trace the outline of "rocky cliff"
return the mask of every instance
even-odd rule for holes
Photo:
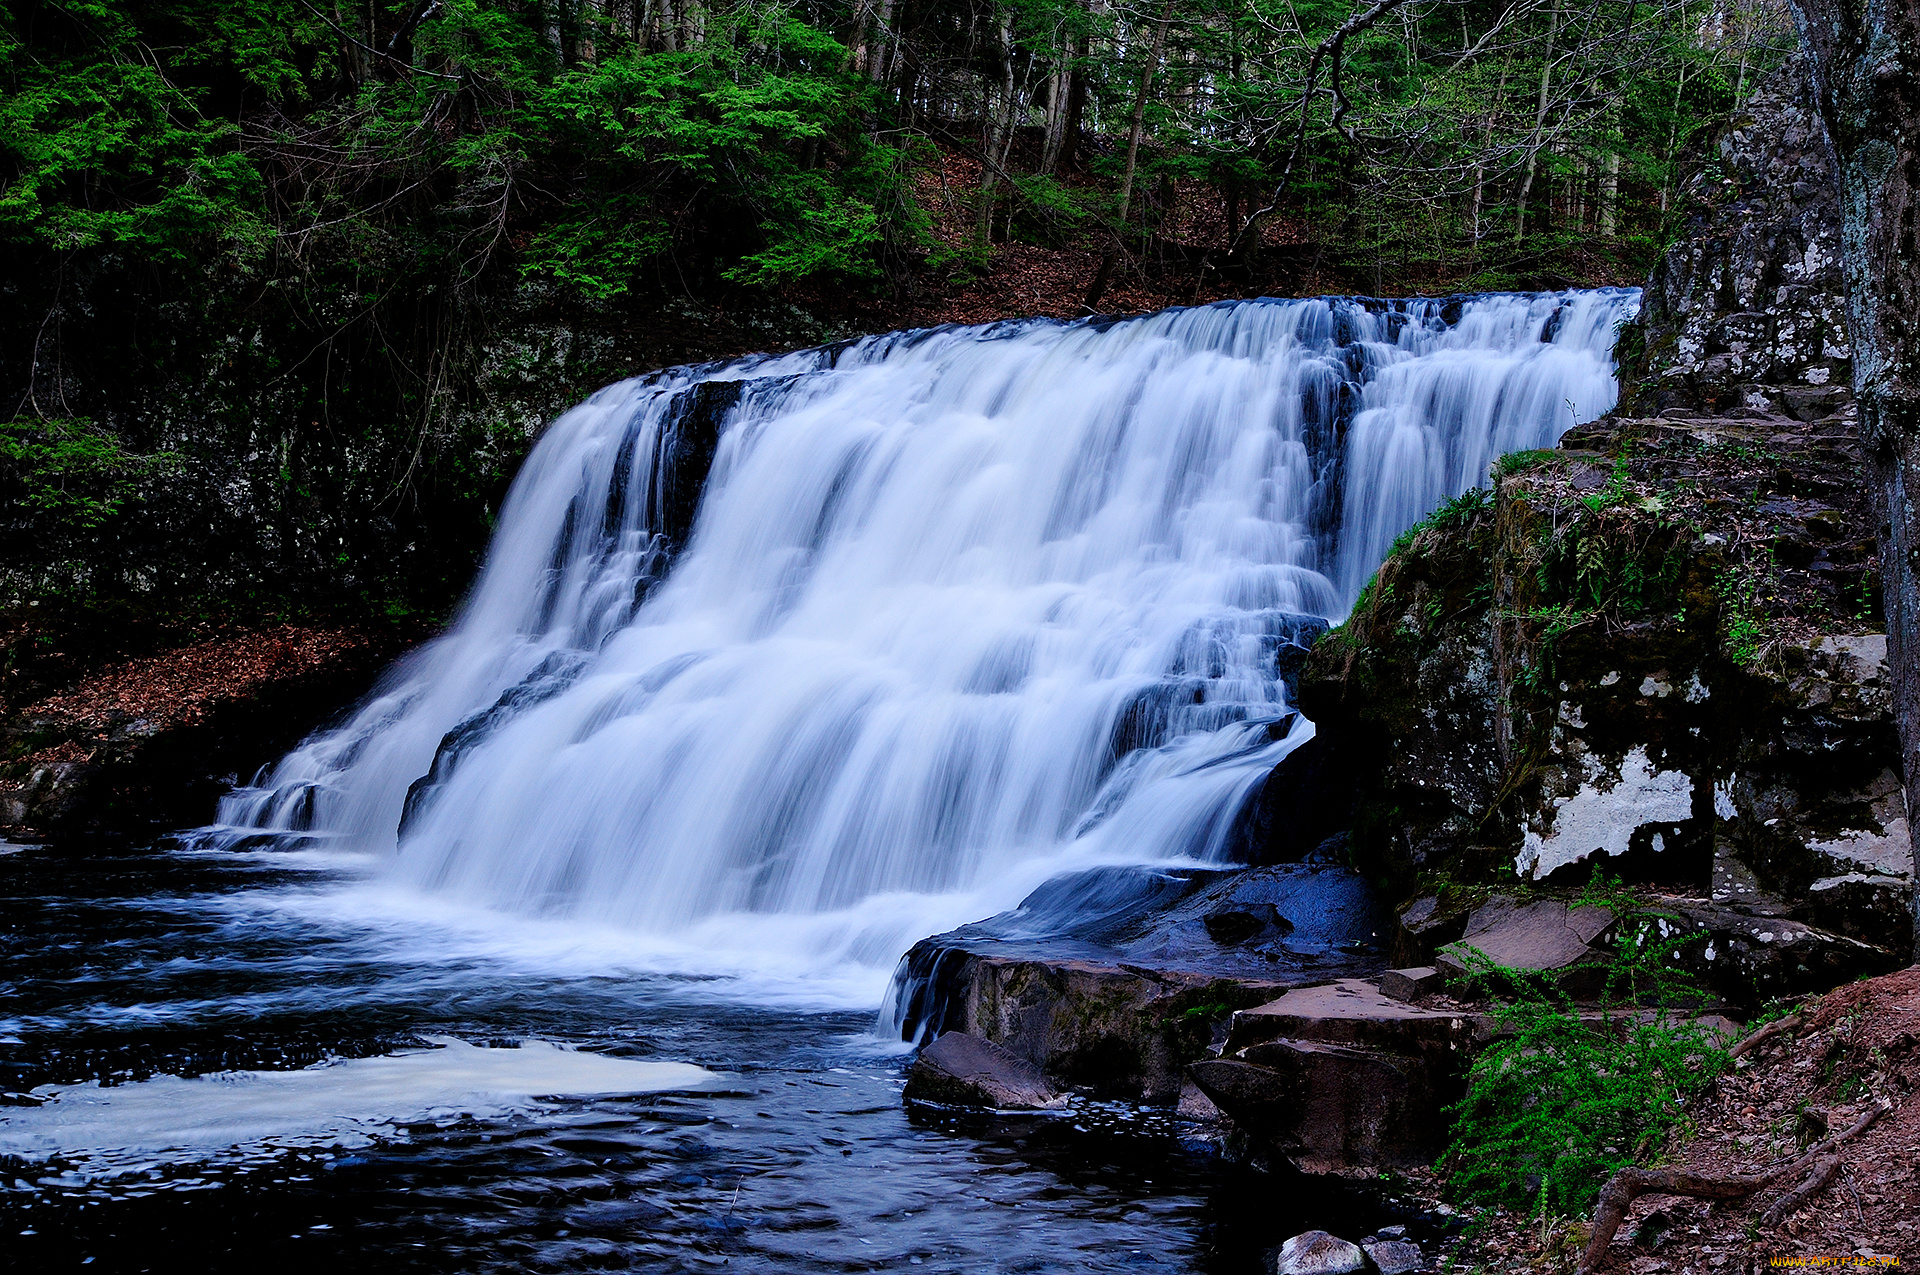
[[[1652,277],[1639,327],[1623,337],[1623,412],[1565,438],[1558,450],[1506,458],[1483,490],[1453,503],[1402,539],[1344,625],[1316,648],[1302,676],[1301,707],[1320,727],[1324,767],[1354,776],[1350,842],[1356,863],[1397,899],[1459,897],[1455,917],[1488,886],[1564,884],[1599,869],[1751,915],[1800,921],[1808,949],[1858,939],[1881,952],[1867,966],[1904,964],[1912,949],[1913,855],[1901,791],[1862,454],[1854,435],[1837,261],[1838,214],[1822,137],[1791,67],[1717,138],[1689,184],[1689,222]],[[1444,906],[1428,928],[1447,938]]]

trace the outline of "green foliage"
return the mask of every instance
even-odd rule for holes
[[[41,421],[19,419],[0,424],[0,467],[19,487],[19,504],[47,515],[55,524],[69,530],[94,530],[139,498],[147,482],[176,468],[182,461],[174,454],[135,455],[116,438],[83,419]]]
[[[1764,591],[1771,577],[1772,549],[1769,545],[1752,559],[1738,562],[1723,569],[1715,578],[1715,592],[1720,605],[1720,624],[1723,649],[1728,659],[1741,666],[1751,666],[1757,662],[1768,640],[1764,606]]]
[[[1387,556],[1391,558],[1410,549],[1419,538],[1428,531],[1450,531],[1466,527],[1483,514],[1492,512],[1493,507],[1493,494],[1490,489],[1476,487],[1444,501],[1424,519],[1400,533],[1391,546]]]
[[[1520,451],[1504,454],[1492,464],[1490,477],[1495,480],[1534,470],[1550,463],[1561,457],[1562,453],[1548,449]]]
[[[1617,457],[1603,486],[1575,497],[1573,517],[1542,525],[1534,557],[1538,602],[1515,616],[1528,630],[1533,650],[1517,681],[1532,693],[1543,693],[1555,679],[1559,642],[1567,635],[1604,615],[1629,620],[1670,610],[1687,557],[1684,542],[1687,530],[1671,518],[1658,498],[1638,495],[1632,483],[1629,458]]]
[[[1607,1177],[1620,1168],[1651,1163],[1674,1131],[1686,1125],[1688,1104],[1731,1063],[1724,1044],[1708,1030],[1680,1015],[1680,1006],[1698,994],[1676,965],[1675,954],[1688,936],[1676,917],[1636,903],[1613,883],[1600,882],[1575,905],[1609,907],[1615,918],[1609,959],[1588,968],[1604,988],[1595,1006],[1583,1009],[1564,991],[1561,973],[1502,968],[1473,948],[1460,949],[1474,984],[1490,995],[1499,1036],[1473,1061],[1465,1097],[1451,1109],[1455,1121],[1446,1162],[1454,1189],[1469,1200],[1536,1209],[1542,1217],[1588,1211]]]

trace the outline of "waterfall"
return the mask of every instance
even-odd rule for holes
[[[315,736],[228,800],[202,845],[323,844],[377,857],[387,888],[477,907],[653,936],[677,968],[767,961],[871,969],[875,988],[915,938],[1006,906],[1069,866],[1232,858],[1237,815],[1250,790],[1313,729],[1286,707],[1285,678],[1318,631],[1342,616],[1396,535],[1447,496],[1481,483],[1500,453],[1546,445],[1613,406],[1612,335],[1638,293],[1607,291],[1392,302],[1329,299],[1225,303],[1122,321],[1031,321],[893,334],[796,354],[658,373],[607,387],[551,424],[517,478],[474,592],[450,631],[399,664],[345,725]]]

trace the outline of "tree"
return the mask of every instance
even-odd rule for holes
[[[1909,818],[1920,814],[1920,507],[1920,260],[1915,218],[1920,217],[1920,5],[1913,0],[1793,0],[1818,107],[1828,131],[1842,183],[1844,270],[1848,288],[1854,383],[1876,507],[1895,717],[1901,740]]]

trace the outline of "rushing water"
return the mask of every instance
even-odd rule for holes
[[[1059,873],[1107,865],[1231,863],[1246,794],[1313,729],[1288,713],[1284,680],[1319,630],[1340,618],[1394,536],[1509,450],[1542,446],[1613,405],[1612,332],[1636,294],[1592,292],[1426,302],[1248,301],[1112,324],[1031,322],[880,337],[819,351],[658,374],[607,388],[553,424],[522,468],[473,596],[449,633],[397,666],[369,700],[223,803],[219,823],[170,847],[114,860],[0,851],[0,1074],[19,1105],[0,1108],[1,1250],[36,1271],[95,1257],[130,1270],[188,1251],[214,1269],[266,1263],[452,1270],[737,1267],[774,1270],[1241,1270],[1285,1234],[1338,1217],[1364,1230],[1379,1203],[1227,1174],[1169,1118],[1083,1103],[1068,1119],[947,1125],[901,1111],[899,1051],[870,1032],[894,963],[917,938],[1004,910]]]
[[[764,989],[811,982],[847,1004],[872,1003],[896,959],[917,938],[1003,909],[1058,872],[1112,862],[1231,860],[1234,817],[1249,789],[1312,730],[1303,722],[1281,735],[1284,655],[1343,613],[1395,535],[1512,450],[1542,446],[1613,405],[1612,332],[1637,295],[1615,291],[1391,303],[1314,300],[1223,304],[1108,325],[1038,321],[878,337],[822,351],[654,376],[611,386],[554,423],[521,471],[472,599],[449,634],[401,666],[349,724],[313,739],[223,806],[216,846],[260,835],[376,855],[393,889],[492,911],[620,932],[650,968],[732,976]]]

